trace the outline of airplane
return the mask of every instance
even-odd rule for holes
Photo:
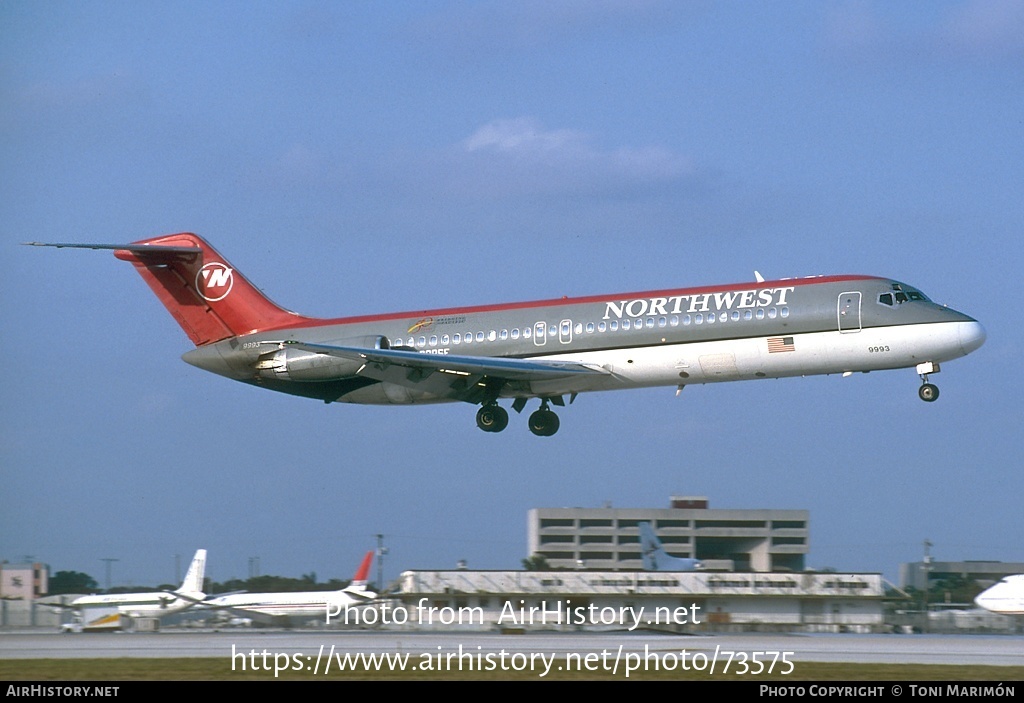
[[[69,631],[115,629],[122,627],[122,618],[158,618],[186,610],[205,597],[203,589],[207,551],[200,548],[195,554],[180,588],[174,591],[127,593],[82,596],[63,607],[51,603],[49,606],[75,610],[76,622],[64,628]]]
[[[650,522],[640,522],[638,526],[640,534],[643,568],[648,571],[693,571],[703,568],[703,564],[700,560],[693,558],[684,558],[672,556],[665,551],[661,542],[654,531]]]
[[[367,588],[368,576],[373,556],[373,550],[367,552],[349,585],[342,589],[329,591],[250,593],[235,593],[210,598],[199,603],[200,609],[223,610],[240,619],[249,619],[257,623],[266,625],[289,626],[294,618],[326,618],[328,611],[335,616],[345,612],[346,608],[356,608],[368,604],[378,596]]]
[[[325,319],[301,316],[270,301],[206,241],[193,233],[178,233],[122,244],[52,244],[29,241],[28,245],[112,250],[117,258],[131,263],[194,343],[181,359],[199,368],[258,387],[333,403],[405,405],[459,401],[477,405],[476,426],[489,433],[505,430],[510,416],[498,399],[512,399],[511,408],[520,414],[532,398],[541,404],[528,418],[529,431],[538,436],[554,436],[561,424],[551,405],[563,407],[584,392],[675,385],[677,396],[686,385],[746,380],[915,368],[921,379],[920,399],[934,402],[940,393],[928,376],[940,371],[940,364],[969,354],[985,343],[985,330],[976,319],[933,302],[918,289],[892,279],[856,274],[765,280],[759,273],[748,283]]]
[[[1007,576],[978,595],[974,600],[977,605],[991,612],[1008,615],[1024,615],[1024,574]]]

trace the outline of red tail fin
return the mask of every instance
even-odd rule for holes
[[[374,552],[372,550],[367,552],[359,568],[355,574],[352,580],[347,588],[362,588],[366,586]]]
[[[120,249],[115,252],[117,258],[133,263],[140,274],[197,347],[241,334],[293,324],[307,319],[280,307],[267,298],[224,259],[218,252],[199,236],[189,233],[180,233],[134,242],[130,249]]]

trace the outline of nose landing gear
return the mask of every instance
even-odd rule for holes
[[[940,370],[939,364],[932,362],[925,362],[915,367],[919,375],[922,380],[922,384],[919,389],[919,397],[926,402],[934,402],[939,396],[939,390],[937,386],[929,382],[928,375],[931,373],[938,373]]]
[[[939,390],[937,386],[927,382],[927,376],[924,377],[925,382],[919,387],[919,396],[923,401],[932,402],[938,398],[939,394]]]

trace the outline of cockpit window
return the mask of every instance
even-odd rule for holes
[[[930,301],[927,297],[919,291],[908,288],[903,285],[895,282],[892,286],[892,292],[881,293],[878,298],[879,303],[888,306],[900,305],[912,301]]]

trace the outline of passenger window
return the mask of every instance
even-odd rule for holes
[[[595,326],[593,322],[588,322],[586,328],[587,333],[593,333],[595,330]]]
[[[697,313],[694,317],[694,323],[698,325],[702,324],[703,322],[703,316],[701,313]]]
[[[476,333],[476,341],[479,342],[483,342],[484,340],[484,334],[481,330]]]
[[[418,341],[418,346],[423,348],[426,344],[426,338],[423,336],[421,336]]]
[[[768,314],[769,319],[775,319],[777,316],[777,309],[773,307],[769,309]]]
[[[740,317],[740,313],[737,311],[733,311],[731,314],[731,319],[734,321],[738,321]]]
[[[784,318],[788,318],[790,312],[788,306],[783,306],[780,310],[780,315]]]
[[[513,340],[517,340],[520,336],[520,332],[519,328],[514,328],[511,333],[511,337]]]
[[[602,333],[606,331],[607,327],[606,323],[603,321],[598,323],[598,330],[601,334]]]
[[[504,341],[508,339],[508,330],[504,329],[500,331],[500,338],[503,342]]]
[[[453,343],[456,344],[460,344],[461,342],[461,334],[456,332],[453,336]]]
[[[449,335],[446,334],[441,337],[441,344],[444,345],[448,345],[449,343]]]
[[[438,339],[437,335],[432,335],[429,340],[429,344],[433,347],[437,345],[438,341]]]
[[[630,320],[626,319],[622,321],[622,329],[625,330],[629,330],[631,326],[631,324]]]
[[[752,311],[748,310],[745,310],[743,316],[745,321],[749,321],[752,320],[753,316]]]
[[[716,319],[715,313],[711,312],[710,311],[707,315],[707,322],[710,324],[715,323]]]
[[[676,327],[679,323],[679,319],[678,315],[673,315],[670,319],[670,324],[672,327]]]
[[[691,317],[688,313],[683,318],[683,325],[688,327],[691,323]]]
[[[764,310],[759,308],[756,312],[756,316],[757,320],[763,320],[765,316]]]
[[[610,323],[610,331],[614,332],[618,330],[618,321],[614,320],[613,319]]]
[[[488,341],[494,342],[497,338],[497,334],[495,330],[490,330],[487,336]]]

